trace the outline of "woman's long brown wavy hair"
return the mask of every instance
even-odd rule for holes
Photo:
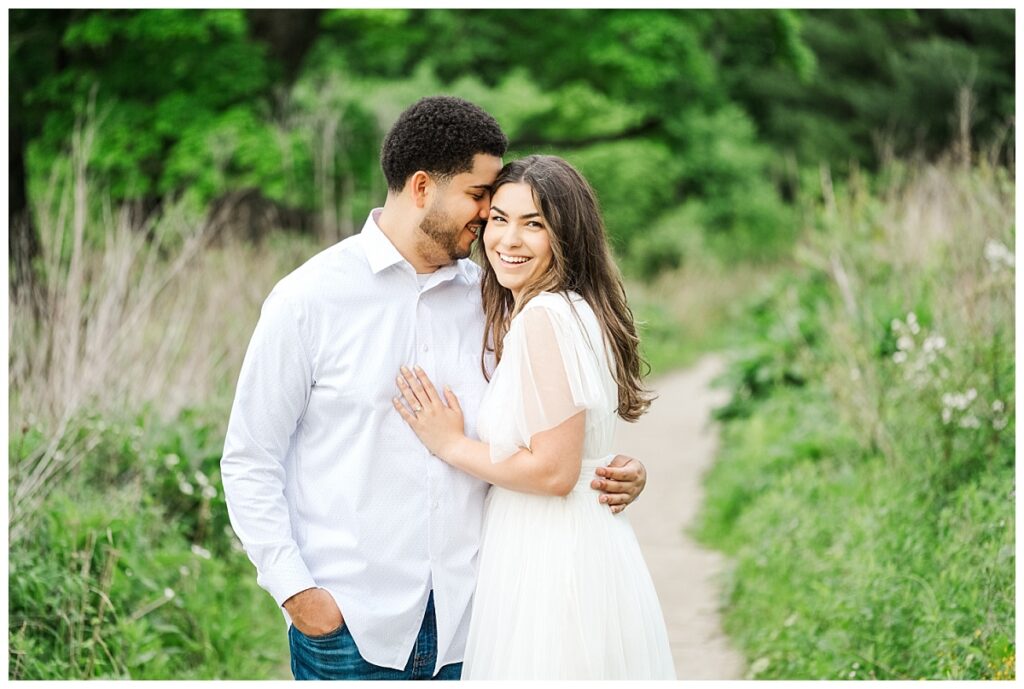
[[[487,377],[486,352],[493,351],[496,362],[501,360],[503,339],[510,326],[511,320],[539,292],[575,291],[586,300],[596,315],[614,356],[615,364],[614,374],[618,387],[618,415],[626,421],[636,421],[649,407],[653,397],[642,385],[641,367],[650,368],[639,354],[639,342],[632,313],[627,302],[621,274],[611,255],[597,198],[591,186],[575,168],[561,158],[545,155],[533,155],[504,165],[492,187],[492,195],[505,183],[525,183],[532,189],[535,202],[547,225],[553,256],[551,267],[532,284],[525,286],[517,306],[511,292],[500,284],[489,261],[483,260],[482,297],[486,320],[482,366]]]

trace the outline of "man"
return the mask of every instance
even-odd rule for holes
[[[466,259],[489,211],[489,189],[501,167],[508,140],[492,117],[471,103],[448,96],[421,99],[401,115],[382,144],[381,163],[389,186],[385,206],[371,212],[361,233],[324,250],[278,283],[265,302],[241,370],[220,466],[231,522],[256,569],[258,581],[283,608],[289,635],[292,671],[296,679],[459,679],[468,626],[486,484],[431,456],[391,405],[398,368],[419,364],[438,385],[449,385],[463,404],[467,434],[475,433],[476,409],[486,385],[480,362],[484,326],[477,265]],[[620,457],[593,484],[610,507],[620,510],[644,488],[645,474],[639,462]]]

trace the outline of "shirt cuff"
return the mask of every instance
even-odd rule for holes
[[[317,587],[316,583],[305,564],[300,558],[296,556],[294,560],[278,564],[266,571],[259,573],[258,584],[270,593],[279,606],[292,596],[304,590]]]

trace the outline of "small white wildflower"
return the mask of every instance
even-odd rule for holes
[[[917,334],[920,329],[915,312],[908,312],[906,320],[908,326],[912,333]]]
[[[973,415],[966,415],[960,422],[960,426],[963,428],[975,428],[975,429],[980,427],[980,421]]]
[[[183,494],[188,495],[194,495],[194,489],[192,485],[188,482],[183,479],[179,483],[179,489]]]
[[[892,359],[896,364],[900,364],[904,363],[907,359],[907,355],[905,351],[898,351],[892,354]]]
[[[992,402],[992,410],[997,413],[1001,412],[1006,408],[1002,400],[997,399]]]
[[[897,345],[898,349],[905,351],[913,349],[914,345],[914,339],[908,336],[904,335],[898,338]]]
[[[968,401],[973,401],[977,396],[977,392],[975,388],[971,388],[966,392],[966,397]]]
[[[197,470],[194,475],[196,482],[199,486],[208,486],[209,482],[206,476],[203,472]]]
[[[899,331],[902,327],[902,322],[898,319],[893,319],[890,324],[893,331]]]
[[[951,420],[952,414],[950,408],[947,407],[942,410],[942,418],[943,424],[949,424]]]
[[[180,459],[177,454],[172,453],[165,455],[164,460],[165,465],[169,468],[176,466],[179,463]]]
[[[998,270],[1003,267],[1013,268],[1015,264],[1015,259],[1013,253],[1003,244],[997,240],[993,239],[989,239],[986,243],[984,252],[985,257],[988,261],[992,270]]]
[[[193,544],[191,547],[191,552],[195,555],[204,559],[211,559],[211,554],[208,550],[197,544]]]
[[[856,676],[856,671],[853,671],[853,670],[849,672],[848,677],[851,678],[855,678]]]
[[[998,430],[1004,429],[1007,425],[1008,421],[1007,417],[1001,417],[994,418],[992,423],[993,429]]]
[[[855,669],[859,669],[860,667],[860,663],[856,661],[852,664],[852,668]]]
[[[190,571],[188,567],[184,565],[183,565],[179,567],[179,572],[181,576],[188,576],[190,575]]]
[[[164,597],[169,600],[175,597],[175,592],[170,588],[165,588],[163,594],[164,592]]]
[[[945,347],[946,343],[945,339],[941,336],[937,335],[932,335],[925,339],[923,346],[924,352],[931,353],[941,350]]]
[[[217,497],[217,490],[213,486],[207,485],[202,488],[202,496],[207,499],[211,500]]]
[[[965,410],[970,404],[971,399],[968,395],[959,393],[945,393],[942,397],[943,406],[960,410]]]

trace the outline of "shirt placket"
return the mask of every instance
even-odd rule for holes
[[[441,379],[435,354],[435,344],[431,324],[437,315],[433,313],[429,303],[429,291],[424,291],[418,296],[416,315],[416,362],[427,374],[434,381]],[[428,553],[432,571],[441,560],[440,537],[442,532],[439,512],[441,505],[442,493],[440,483],[440,475],[434,461],[428,461],[426,470],[428,501]],[[435,583],[437,576],[431,576]]]

